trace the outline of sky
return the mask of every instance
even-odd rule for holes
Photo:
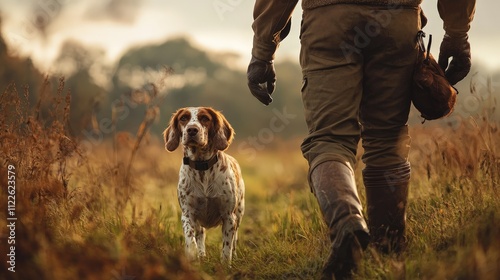
[[[57,56],[63,43],[67,40],[75,40],[86,46],[104,49],[106,62],[112,64],[131,47],[154,43],[160,43],[170,38],[187,37],[198,47],[221,53],[232,52],[239,54],[240,58],[235,66],[244,69],[250,58],[253,32],[251,28],[254,0],[176,0],[35,0],[1,0],[0,5],[0,12],[4,37],[12,52],[22,56],[30,56],[40,69],[47,72],[56,71],[50,67],[52,62]],[[500,0],[478,0],[475,18],[469,33],[473,59],[473,64],[479,64],[492,70],[500,69],[500,22],[497,11],[500,10]],[[288,59],[298,61],[300,43],[298,38],[301,12],[300,1],[292,15],[292,32],[282,43],[276,55],[276,61]],[[438,48],[436,42],[443,37],[442,22],[437,12],[436,0],[424,0],[422,6],[429,20],[428,26],[423,30],[434,35],[433,53],[437,56]]]

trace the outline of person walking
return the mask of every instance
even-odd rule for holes
[[[410,143],[407,122],[410,109],[412,76],[418,52],[416,37],[418,31],[427,23],[420,7],[422,0],[302,0],[302,18],[300,34],[300,63],[303,75],[302,96],[305,118],[309,131],[301,146],[302,153],[309,165],[308,182],[316,198],[329,231],[332,247],[322,271],[323,279],[341,279],[350,278],[370,241],[382,253],[401,253],[406,247],[405,228],[407,200],[410,175],[410,165],[408,158]],[[273,62],[278,45],[290,33],[291,15],[298,0],[256,0],[254,11],[252,57],[247,70],[248,86],[252,95],[265,105],[271,104],[276,83],[276,75]],[[451,84],[456,84],[468,74],[471,66],[470,48],[468,34],[475,10],[475,0],[438,0],[437,3],[445,34],[440,47],[439,62]],[[357,146],[361,137],[364,150],[362,160],[365,164],[362,174],[366,192],[368,225],[363,215],[363,209],[357,192],[353,170],[356,160]]]

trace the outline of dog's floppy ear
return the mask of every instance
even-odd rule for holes
[[[175,150],[179,146],[180,142],[181,134],[178,122],[178,116],[181,112],[183,110],[178,110],[177,112],[173,114],[170,120],[169,125],[165,130],[163,133],[165,145],[165,149],[171,152]]]
[[[213,122],[213,142],[214,148],[222,151],[226,150],[231,143],[235,134],[234,130],[227,120],[223,115],[223,114],[211,108],[206,108],[208,112],[212,115]]]

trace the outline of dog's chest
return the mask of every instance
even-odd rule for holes
[[[186,178],[186,184],[179,184],[179,200],[186,199],[185,203],[180,202],[185,205],[190,213],[203,227],[213,227],[218,225],[222,221],[222,217],[233,212],[236,204],[234,192],[234,182],[228,179],[228,174],[222,173],[215,174],[208,171],[196,171],[188,170],[190,174]]]
[[[210,228],[216,226],[220,224],[222,220],[222,215],[224,211],[228,206],[224,204],[224,199],[219,197],[199,197],[193,196],[188,198],[189,204],[192,205],[191,211],[194,218],[198,222],[204,227]]]

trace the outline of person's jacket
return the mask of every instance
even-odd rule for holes
[[[291,15],[298,1],[299,0],[256,0],[253,17],[255,18],[252,26],[254,33],[252,55],[261,60],[270,61],[274,59],[275,52],[280,42],[287,36],[290,29],[291,19]],[[438,0],[438,10],[443,22],[444,29],[449,36],[460,36],[464,35],[469,31],[471,22],[475,12],[475,4],[476,0]],[[322,0],[302,0],[302,6],[303,10],[318,8],[322,6],[337,4],[349,4],[372,5],[384,6],[394,9],[408,7],[418,7],[423,0]]]

